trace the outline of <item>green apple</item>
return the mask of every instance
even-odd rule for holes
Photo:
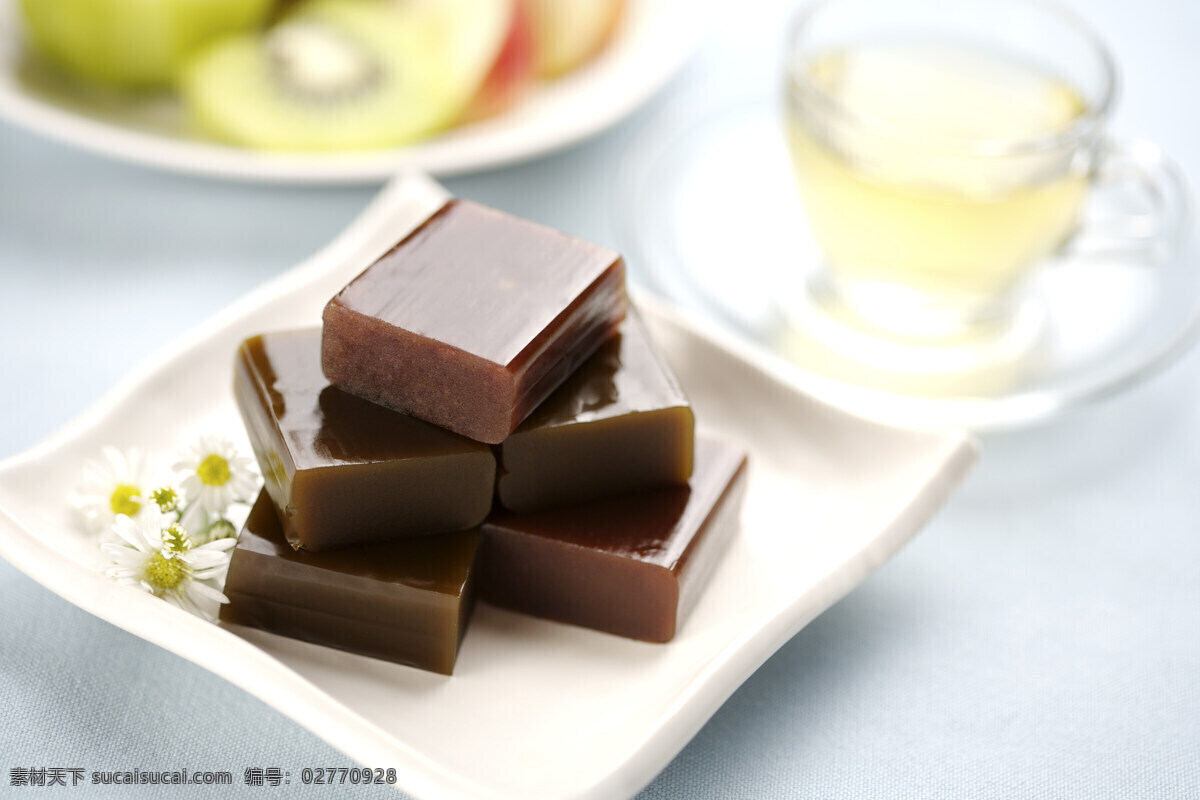
[[[272,0],[21,0],[20,4],[32,44],[49,59],[80,78],[113,86],[147,88],[169,86],[184,63],[196,50],[220,36],[261,26],[272,9]]]

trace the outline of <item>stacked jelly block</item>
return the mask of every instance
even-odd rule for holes
[[[496,465],[489,447],[342,392],[328,384],[320,369],[320,333],[318,329],[265,334],[245,341],[237,355],[234,385],[236,398],[286,538],[294,546],[317,552],[356,544],[474,527],[483,521],[492,505]]]
[[[635,312],[627,316],[623,264],[617,253],[472,203],[453,199],[350,283],[325,306],[323,329],[265,334],[245,341],[236,359],[235,394],[266,481],[233,555],[223,619],[402,663],[449,673],[466,623],[475,572],[486,600],[519,611],[647,641],[669,641],[701,591],[734,529],[745,481],[745,456],[734,447],[694,438],[695,421],[688,400]]]
[[[224,590],[230,601],[219,613],[223,621],[260,628],[294,638],[450,675],[472,607],[476,552],[480,541],[478,529],[426,537],[414,537],[320,553],[296,551],[286,539],[273,506],[264,490],[253,507],[234,550]]]
[[[498,502],[511,511],[525,512],[616,496],[642,488],[685,484],[692,473],[695,422],[692,410],[673,373],[654,345],[638,315],[632,309],[616,335],[610,339],[497,448],[500,465],[497,487]]]
[[[617,253],[502,212],[462,200],[452,200],[331,299],[323,314],[322,366],[331,383],[348,392],[483,442],[499,444],[615,331],[625,314],[624,263]]]
[[[669,642],[698,598],[737,527],[746,480],[746,454],[731,445],[701,438],[697,441],[695,472],[688,486],[643,491],[607,500],[525,514],[496,509],[484,525],[479,577],[481,598],[492,604],[528,614],[649,642]]]

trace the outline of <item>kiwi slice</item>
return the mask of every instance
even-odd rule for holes
[[[221,35],[255,29],[263,23],[272,9],[273,0],[21,0],[20,4],[29,38],[38,52],[77,77],[98,83],[122,87],[164,87],[170,85],[182,65],[200,48]]]
[[[310,0],[300,3],[264,35],[241,35],[225,39],[200,54],[186,69],[180,86],[185,102],[200,125],[215,136],[248,147],[282,150],[350,150],[406,144],[454,123],[485,77],[490,61],[455,58],[453,21],[433,6],[364,0]]]

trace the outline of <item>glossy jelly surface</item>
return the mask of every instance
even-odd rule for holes
[[[650,339],[639,317],[631,310],[618,331],[499,446],[498,498],[510,510],[525,512],[614,496],[645,488],[685,484],[693,472],[695,416],[671,369]]]
[[[339,292],[325,308],[322,365],[331,382],[346,391],[484,442],[499,443],[613,333],[625,313],[624,263],[617,252],[468,201],[452,200]]]
[[[645,641],[668,642],[695,603],[736,529],[745,482],[746,456],[738,447],[713,440],[697,440],[695,473],[687,486],[643,491],[616,499],[523,514],[497,509],[482,527],[484,540],[480,566],[481,597],[492,604],[534,615]]]
[[[487,446],[342,392],[330,386],[320,368],[320,329],[268,333],[245,341],[239,351],[235,371],[235,395],[270,494],[289,542],[316,551],[370,541],[474,527],[488,514],[494,490],[495,459]]]
[[[264,629],[286,636],[449,674],[471,611],[479,533],[477,529],[362,546],[325,553],[297,551],[287,542],[271,501],[263,491],[253,507],[234,550],[224,590],[231,602],[221,608],[221,620]]]

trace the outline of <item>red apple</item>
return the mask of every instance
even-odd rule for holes
[[[510,21],[507,34],[491,69],[464,114],[464,121],[474,121],[495,115],[513,106],[535,78],[534,40],[530,16],[523,0],[511,0]]]
[[[524,0],[527,6],[533,34],[536,73],[544,79],[557,77],[578,67],[599,53],[612,37],[625,4],[623,0]]]
[[[521,91],[533,78],[532,31],[521,0],[391,0],[392,5],[413,25],[418,25],[441,39],[441,58],[446,68],[465,75],[476,75],[457,121],[477,120],[501,111],[517,98]]]

